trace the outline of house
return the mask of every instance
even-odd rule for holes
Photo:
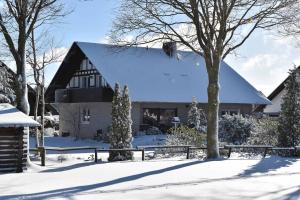
[[[16,86],[14,83],[16,80],[16,76],[14,71],[10,69],[6,64],[1,61],[0,62],[0,69],[1,71],[5,71],[5,73],[9,78],[11,81],[10,86],[4,86],[7,88],[0,88],[0,95],[4,92],[3,89],[7,89],[9,87],[13,90],[9,96],[10,101],[12,101],[12,104],[15,100],[15,92]],[[30,108],[30,112],[29,115],[32,116],[34,115],[34,109],[36,97],[36,92],[28,83],[28,100]],[[50,112],[55,115],[57,115],[58,114],[55,108],[48,104],[44,106],[46,107],[45,108],[46,112]],[[38,115],[40,115],[41,111],[39,108]]]
[[[0,104],[0,173],[5,172],[22,172],[26,167],[27,156],[28,150],[27,151],[28,139],[28,135],[24,131],[24,127],[36,127],[41,126],[31,118],[20,111],[16,108],[9,104],[5,103]]]
[[[286,81],[287,81],[289,77],[288,77],[271,93],[268,97],[268,99],[273,103],[269,105],[266,105],[262,106],[263,112],[268,115],[272,117],[278,117],[281,111],[281,108],[282,98],[286,92],[285,87]],[[300,66],[297,68],[300,69]]]
[[[164,44],[163,48],[130,47],[126,48],[103,44],[80,42],[74,42],[46,91],[46,101],[57,106],[60,117],[60,132],[82,137],[93,137],[98,130],[107,131],[111,123],[111,104],[114,86],[117,81],[121,86],[128,85],[132,102],[133,132],[146,129],[150,126],[156,126],[162,129],[170,127],[172,117],[178,117],[183,123],[187,121],[187,115],[190,104],[194,96],[200,103],[200,105],[204,110],[207,102],[207,87],[208,79],[203,57],[192,52],[176,50],[175,45]],[[232,113],[250,114],[257,106],[269,104],[269,100],[223,61],[220,70],[220,114]]]

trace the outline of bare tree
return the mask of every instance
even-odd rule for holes
[[[18,85],[16,94],[17,106],[20,110],[29,115],[29,107],[27,93],[28,92],[25,72],[26,58],[25,59],[26,43],[31,33],[34,29],[42,25],[47,24],[54,22],[57,18],[61,17],[67,14],[64,10],[64,4],[59,0],[0,0],[0,3],[3,3],[3,6],[0,10],[0,30],[1,34],[4,38],[4,44],[8,49],[16,64],[16,74],[18,81]]]
[[[39,135],[37,127],[36,129],[36,142],[37,146],[44,146],[44,129],[45,99],[45,77],[44,72],[46,67],[54,63],[60,62],[64,53],[57,50],[57,45],[55,45],[54,38],[48,38],[49,32],[42,32],[36,39],[34,29],[31,33],[30,39],[28,44],[30,48],[27,49],[26,53],[27,63],[31,66],[33,74],[33,78],[36,89],[36,96],[34,108],[34,119],[37,120],[38,112],[40,109],[41,117],[41,130]]]
[[[281,14],[288,12],[288,9],[296,5],[300,0],[123,0],[120,6],[110,35],[112,42],[125,45],[135,45],[146,44],[164,41],[175,41],[183,47],[189,49],[198,54],[204,57],[209,80],[207,92],[208,96],[207,115],[208,124],[207,133],[208,158],[215,158],[219,156],[218,143],[218,124],[219,102],[219,73],[221,60],[236,49],[245,43],[245,42],[256,29],[270,29],[277,26],[288,23],[294,19]],[[134,37],[132,41],[127,40],[128,36]]]

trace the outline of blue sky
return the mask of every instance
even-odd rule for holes
[[[287,76],[288,69],[292,68],[293,64],[300,65],[300,46],[296,48],[296,41],[292,38],[280,38],[277,36],[271,35],[264,32],[258,31],[237,51],[237,55],[231,55],[227,57],[225,61],[231,66],[255,87],[266,95],[273,91]],[[67,7],[74,9],[74,12],[64,18],[63,22],[52,29],[52,34],[61,41],[60,47],[68,49],[74,41],[99,42],[104,41],[110,29],[114,16],[115,9],[117,6],[118,0],[90,0],[86,1],[80,0],[65,0]],[[47,82],[50,82],[58,67],[58,65],[53,65],[47,69]]]

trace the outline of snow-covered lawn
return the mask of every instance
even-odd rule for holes
[[[189,160],[177,158],[161,160],[155,160],[140,162],[125,162],[103,163],[95,164],[90,161],[71,159],[61,163],[55,160],[47,162],[47,166],[43,168],[31,163],[28,172],[21,174],[4,174],[0,175],[0,200],[13,199],[70,199],[74,200],[81,199],[88,200],[92,199],[103,200],[112,200],[117,199],[128,200],[173,199],[177,200],[182,199],[294,199],[300,199],[300,159],[275,157],[268,157],[264,159],[240,159],[233,155],[231,159],[218,160],[212,161]]]
[[[110,144],[106,143],[101,142],[103,141],[98,141],[90,139],[81,139],[75,140],[75,138],[71,137],[60,137],[46,136],[45,139],[45,146],[56,147],[72,147],[89,146],[101,148],[108,148]],[[166,135],[165,134],[161,134],[159,135],[147,135],[137,136],[133,138],[133,142],[132,143],[133,147],[139,146],[150,145],[156,145],[165,144]],[[36,143],[35,141],[35,137],[30,137],[30,148],[34,148]]]

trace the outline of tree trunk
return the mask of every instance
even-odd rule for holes
[[[206,64],[208,73],[208,77],[209,81],[207,92],[208,92],[208,96],[207,117],[207,158],[218,158],[219,156],[218,132],[218,127],[219,99],[219,76],[220,60],[216,59],[215,58],[213,62],[207,59],[206,60]]]
[[[40,87],[38,84],[36,87],[36,97],[34,111],[34,120],[38,121],[37,120],[38,114],[39,103],[40,91]],[[39,147],[40,146],[39,139],[39,128],[37,127],[35,128],[36,132],[36,147]]]
[[[30,107],[28,101],[28,90],[26,78],[25,71],[25,69],[23,73],[17,74],[18,81],[17,86],[18,84],[17,99],[17,108],[21,111],[27,115],[29,115]]]
[[[44,75],[44,68],[42,71],[42,76],[41,93],[41,135],[40,133],[41,143],[40,143],[43,147],[44,145],[44,134],[45,128],[44,130],[45,122],[44,118],[45,112],[45,93],[44,78],[45,80]]]

